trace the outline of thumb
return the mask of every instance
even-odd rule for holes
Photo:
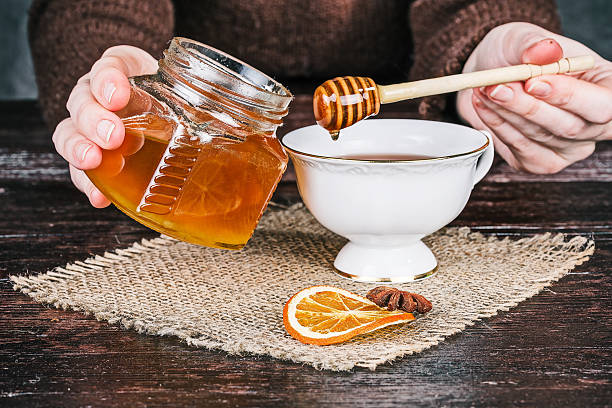
[[[524,63],[536,64],[541,65],[553,63],[559,60],[563,57],[563,51],[559,43],[553,39],[548,38],[538,41],[524,50],[521,56],[521,62]]]
[[[563,57],[563,51],[558,42],[553,39],[550,32],[532,24],[518,24],[512,26],[503,39],[502,44],[506,62],[510,65],[526,63],[537,64],[541,65],[555,62]]]

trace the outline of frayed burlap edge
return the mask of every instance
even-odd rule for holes
[[[448,228],[435,234],[426,240],[436,253],[436,240],[442,236],[450,242],[471,242],[498,247],[502,246],[510,252],[516,250],[520,253],[535,252],[563,254],[562,258],[555,260],[554,272],[541,279],[530,279],[530,285],[510,295],[501,303],[490,305],[465,313],[449,327],[438,327],[416,334],[409,344],[398,344],[364,358],[358,358],[348,361],[318,358],[320,353],[325,353],[326,348],[319,348],[319,352],[310,353],[298,352],[269,344],[255,344],[238,340],[229,342],[202,335],[194,336],[189,331],[173,325],[166,320],[155,321],[123,314],[121,310],[94,310],[71,298],[62,296],[58,288],[75,279],[83,279],[90,274],[99,273],[115,266],[128,264],[153,251],[163,250],[175,245],[189,245],[164,237],[138,242],[125,249],[120,249],[60,267],[43,274],[31,276],[11,276],[15,290],[19,290],[31,297],[36,301],[66,310],[72,310],[92,315],[98,320],[120,325],[127,329],[133,329],[143,334],[165,336],[175,336],[192,346],[225,351],[230,354],[254,353],[311,365],[318,369],[349,370],[356,366],[365,367],[373,370],[379,365],[409,355],[420,352],[438,344],[446,338],[463,330],[483,318],[490,317],[507,310],[544,289],[587,260],[594,252],[594,241],[578,236],[567,241],[564,235],[546,233],[514,241],[507,237],[501,240],[493,236],[488,237],[465,228]],[[395,339],[392,327],[356,339],[342,345],[330,347],[351,347],[363,342],[385,342],[387,337]],[[261,223],[262,228],[273,227],[275,222],[283,217],[290,217],[305,211],[300,204],[286,210],[266,214]],[[355,290],[362,285],[340,279],[342,287]],[[435,282],[435,278],[425,281],[430,288]],[[419,319],[427,326],[428,315]],[[313,220],[309,219],[297,222],[297,226]],[[276,318],[282,321],[280,313]],[[293,293],[286,293],[287,298]]]

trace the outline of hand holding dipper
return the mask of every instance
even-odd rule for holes
[[[594,66],[594,60],[592,56],[587,55],[575,57],[563,58],[555,63],[544,65],[525,64],[461,74],[390,85],[376,85],[372,79],[363,77],[338,77],[327,81],[320,85],[315,91],[313,99],[313,106],[315,118],[318,124],[329,131],[332,139],[338,140],[340,130],[370,116],[378,114],[381,104],[433,95],[453,92],[471,88],[475,88],[517,81],[524,81],[537,76],[552,74],[558,74],[588,70]]]

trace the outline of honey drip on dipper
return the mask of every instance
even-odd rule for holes
[[[372,79],[364,77],[339,77],[326,81],[316,89],[313,98],[313,105],[314,115],[317,123],[328,131],[333,140],[337,140],[341,129],[348,127],[361,120],[379,113],[381,104],[416,98],[505,83],[525,80],[542,75],[555,74],[588,70],[594,66],[594,60],[592,56],[575,57],[563,58],[555,63],[544,65],[525,64],[423,80],[383,86],[375,84]]]
[[[380,109],[380,100],[376,84],[370,78],[346,76],[334,78],[323,83],[314,91],[313,106],[315,118],[318,124],[328,130],[333,140],[338,140],[340,129],[347,127],[358,121],[377,114]]]

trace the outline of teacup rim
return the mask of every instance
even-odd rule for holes
[[[291,131],[279,138],[279,140],[283,148],[294,154],[316,159],[358,163],[388,164],[391,163],[418,163],[438,161],[463,157],[482,152],[489,146],[490,141],[484,132],[473,128],[458,124],[446,122],[436,122],[450,126],[470,129],[482,134],[485,140],[483,145],[470,151],[451,155],[439,156],[428,158],[410,159],[404,160],[382,159],[362,159],[338,157],[321,155],[299,151],[289,147],[284,142],[285,137],[297,130],[316,127],[321,127],[318,125],[311,125],[298,128]],[[431,121],[416,119],[384,119],[369,119],[369,121],[397,121],[424,122],[431,123]]]

